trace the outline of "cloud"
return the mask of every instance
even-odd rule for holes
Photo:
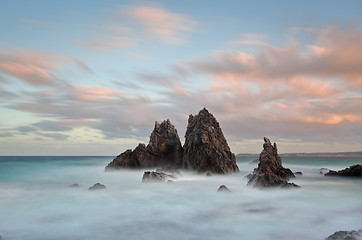
[[[56,131],[54,132],[61,131],[69,131],[73,129],[65,125],[60,122],[54,121],[45,120],[34,124],[32,125],[34,126],[41,130],[46,131]]]
[[[122,7],[120,13],[121,14],[126,16],[130,19],[135,21],[138,25],[142,27],[147,34],[156,38],[166,43],[171,44],[182,44],[186,42],[185,38],[184,33],[192,30],[195,24],[195,23],[189,16],[182,14],[171,12],[164,8],[156,6],[129,6],[127,7]]]
[[[57,71],[64,68],[67,63],[71,63],[78,68],[89,73],[94,73],[85,63],[78,59],[59,55],[44,53],[23,49],[22,53],[13,52],[5,51],[0,51],[0,72],[6,80],[8,76],[13,77],[34,86],[54,86],[57,81]]]
[[[90,50],[97,51],[106,51],[117,48],[127,48],[135,46],[136,40],[131,38],[117,37],[111,37],[107,38],[100,38],[88,41],[78,41],[79,45]]]

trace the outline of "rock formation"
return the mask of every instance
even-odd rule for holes
[[[182,164],[182,167],[186,169],[195,170],[200,173],[203,172],[208,172],[222,174],[234,172],[238,172],[239,170],[235,159],[235,155],[231,152],[226,140],[218,123],[214,116],[204,108],[195,116],[191,115],[189,116],[187,130],[185,136],[184,152]]]
[[[173,182],[174,179],[177,179],[172,175],[161,172],[156,171],[146,171],[143,176],[142,179],[143,182]]]
[[[336,232],[332,235],[331,235],[325,239],[327,240],[361,240],[362,238],[362,230],[358,230],[360,231],[340,231]]]
[[[93,186],[89,187],[89,189],[87,190],[94,191],[92,190],[97,190],[106,189],[106,186],[102,184],[98,183],[94,184]]]
[[[127,168],[142,168],[157,167],[174,168],[178,168],[181,164],[183,153],[182,147],[177,131],[168,119],[161,123],[155,122],[155,126],[153,131],[150,137],[149,143],[146,148],[145,144],[139,144],[133,151],[129,149],[115,158],[112,162],[110,162],[106,168],[106,170],[114,169]]]
[[[295,176],[291,170],[283,167],[280,156],[279,157],[276,143],[272,144],[268,138],[264,137],[263,149],[259,156],[259,161],[258,168],[256,168],[247,185],[253,185],[257,187],[278,187],[276,186],[285,187],[292,187],[297,186],[296,184],[287,182],[289,179],[295,177]]]
[[[330,170],[329,172],[324,175],[327,176],[345,176],[358,177],[362,177],[362,165],[358,164],[356,165],[350,166],[350,167],[343,170],[337,171]]]

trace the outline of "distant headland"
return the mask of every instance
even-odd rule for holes
[[[306,153],[288,153],[278,154],[282,157],[362,157],[362,151],[358,151],[360,152],[326,152]],[[260,155],[258,154],[254,154],[240,153],[235,156],[240,157],[257,157]]]

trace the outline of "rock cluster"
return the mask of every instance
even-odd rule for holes
[[[362,177],[362,165],[358,164],[356,165],[350,166],[350,167],[343,170],[337,171],[330,170],[329,172],[324,175],[327,176],[345,176],[358,177]]]
[[[234,172],[238,172],[239,170],[235,159],[235,155],[231,152],[226,140],[218,123],[215,117],[204,108],[195,116],[191,115],[189,116],[187,130],[185,135],[184,154],[182,163],[182,167],[186,169],[196,170],[198,172],[208,172],[222,174]]]
[[[293,183],[288,183],[288,179],[295,177],[295,176],[291,170],[283,167],[280,156],[278,155],[278,151],[276,143],[272,144],[268,138],[264,137],[263,149],[259,156],[259,161],[258,168],[255,169],[249,180],[248,185],[252,185],[258,187],[296,187],[297,185]]]
[[[160,167],[164,169],[188,169],[200,172],[207,172],[221,174],[235,172],[239,171],[235,158],[235,155],[231,152],[226,140],[218,123],[214,116],[204,108],[200,111],[198,115],[193,116],[189,115],[187,130],[185,136],[185,145],[182,147],[177,131],[168,119],[159,124],[156,121],[154,130],[151,134],[149,143],[146,147],[144,144],[139,144],[133,151],[129,149],[117,157],[107,165],[106,170],[126,168],[143,168]]]
[[[336,232],[332,235],[331,235],[325,239],[327,240],[361,240],[362,238],[362,230],[358,230],[360,231],[340,231]]]
[[[155,122],[155,126],[153,131],[150,137],[149,143],[146,147],[145,144],[139,144],[133,151],[129,149],[120,155],[115,158],[112,162],[110,162],[106,168],[106,170],[114,169],[127,168],[145,168],[154,167],[177,168],[181,165],[183,151],[182,147],[177,131],[168,119],[161,123]]]

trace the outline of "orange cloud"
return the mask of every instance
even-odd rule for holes
[[[131,6],[123,9],[122,13],[134,20],[144,28],[146,32],[155,37],[166,43],[171,44],[181,44],[185,42],[185,39],[183,35],[184,32],[191,31],[195,23],[186,15],[171,12],[166,9],[160,7],[152,6]]]

